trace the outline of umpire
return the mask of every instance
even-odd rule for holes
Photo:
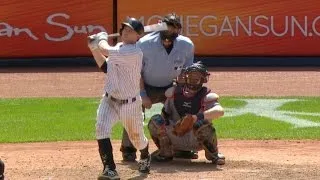
[[[180,34],[182,26],[179,17],[173,13],[165,16],[161,21],[166,23],[168,27],[168,31],[155,32],[148,34],[141,38],[137,44],[141,49],[143,53],[142,81],[141,86],[141,92],[140,92],[142,99],[144,108],[150,109],[153,104],[166,101],[165,92],[168,88],[173,87],[173,80],[179,76],[183,68],[193,64],[194,56],[194,45],[190,39]],[[121,149],[122,155],[124,161],[135,161],[136,157],[136,151],[129,139],[126,131],[124,129],[123,133]],[[175,157],[188,158],[196,158],[197,154],[190,152],[177,152]]]

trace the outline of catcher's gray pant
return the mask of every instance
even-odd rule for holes
[[[172,133],[173,129],[173,123],[167,126],[165,126],[165,130],[166,134],[158,133],[161,131],[160,126],[158,126],[156,122],[151,119],[148,125],[149,130],[152,138],[154,142],[158,147],[160,149],[160,153],[164,152],[164,154],[169,154],[166,149],[170,148],[173,151],[194,151],[205,150],[205,155],[208,160],[212,160],[216,158],[218,152],[217,143],[216,133],[214,128],[211,123],[206,124],[202,126],[198,129],[194,131],[192,130],[181,137],[177,136]],[[161,140],[165,138],[161,136],[167,136],[170,141],[162,143]],[[162,148],[166,150],[162,151]]]
[[[115,123],[119,121],[121,122],[128,133],[130,139],[135,147],[140,150],[145,148],[148,144],[148,140],[144,134],[143,123],[142,105],[142,101],[139,95],[134,102],[130,102],[125,104],[121,104],[110,99],[110,95],[109,97],[104,96],[101,101],[99,107],[97,111],[96,136],[97,139],[105,139],[111,137],[112,128]]]

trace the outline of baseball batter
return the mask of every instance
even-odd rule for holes
[[[150,169],[150,164],[151,158],[148,149],[148,141],[144,133],[143,126],[142,101],[139,93],[140,91],[140,85],[142,61],[143,52],[136,45],[137,41],[143,33],[144,29],[143,24],[134,18],[130,18],[125,22],[123,22],[120,31],[122,42],[113,47],[108,44],[108,38],[107,34],[103,32],[89,37],[90,40],[88,45],[97,63],[100,68],[107,68],[108,76],[106,80],[104,95],[97,111],[96,136],[98,141],[99,151],[104,168],[102,173],[98,179],[119,179],[113,157],[113,151],[110,139],[112,127],[117,121],[121,121],[128,134],[130,139],[135,147],[140,150],[141,154],[139,164],[139,172],[144,173],[149,173]],[[106,66],[106,61],[109,64]]]
[[[192,42],[189,38],[182,35],[180,33],[182,26],[179,18],[175,13],[170,13],[163,18],[162,22],[167,24],[169,30],[165,31],[155,32],[146,35],[142,38],[137,43],[143,52],[143,58],[142,77],[143,81],[141,91],[143,106],[148,109],[155,103],[164,102],[166,98],[165,95],[165,91],[173,85],[173,80],[181,73],[182,69],[192,64],[194,59],[194,46]],[[123,132],[123,136],[121,149],[123,158],[126,161],[135,161],[136,157],[136,150],[130,142],[125,130]],[[186,152],[186,157],[193,157],[198,155],[191,152]],[[179,154],[183,154],[179,152],[175,153],[175,158]]]
[[[172,160],[173,158],[173,152],[178,150],[187,151],[198,151],[204,149],[206,158],[215,164],[222,165],[225,163],[225,157],[220,153],[218,153],[217,140],[215,128],[212,125],[211,121],[220,117],[223,116],[224,112],[218,101],[218,95],[212,92],[207,88],[202,85],[208,81],[209,74],[206,68],[201,63],[196,63],[186,68],[185,75],[185,85],[173,87],[168,89],[165,94],[167,98],[161,114],[157,114],[152,117],[148,125],[149,130],[152,138],[159,150],[153,153],[152,154],[152,159],[160,162]],[[177,136],[173,131],[178,121],[188,114],[192,116],[191,126],[185,134],[181,136]]]

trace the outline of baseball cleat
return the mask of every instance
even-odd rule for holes
[[[137,157],[136,154],[136,149],[133,147],[127,147],[121,146],[120,150],[122,153],[122,155],[123,161],[128,162],[135,162]]]
[[[98,180],[120,180],[120,178],[116,170],[111,170],[113,169],[106,168],[100,176],[99,174]]]
[[[148,174],[150,171],[151,155],[149,155],[148,158],[144,159],[141,159],[138,163],[139,169],[138,169],[140,173],[143,173]]]
[[[218,165],[224,165],[225,163],[225,157],[222,153],[218,153],[216,159],[212,160],[212,163]]]
[[[194,151],[176,151],[174,154],[175,159],[176,158],[187,159],[198,159],[198,153]]]
[[[162,156],[161,157],[160,152],[161,151],[157,150],[152,153],[151,154],[151,158],[152,162],[168,162],[173,160],[173,157],[168,157]]]

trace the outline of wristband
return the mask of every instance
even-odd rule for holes
[[[204,113],[202,112],[200,112],[196,114],[197,118],[197,120],[204,120]]]
[[[146,90],[141,90],[140,93],[141,98],[142,97],[146,97],[147,95]]]

